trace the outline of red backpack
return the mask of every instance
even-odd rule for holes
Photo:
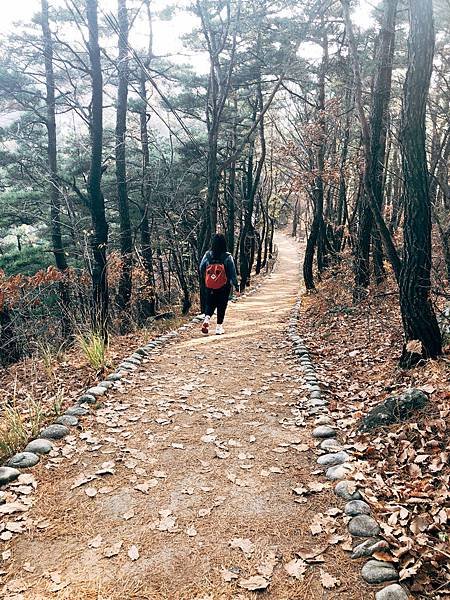
[[[228,282],[225,266],[222,262],[212,262],[206,269],[205,278],[205,282],[206,288],[216,290],[221,288],[225,286]]]

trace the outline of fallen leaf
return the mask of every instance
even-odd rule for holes
[[[257,575],[251,577],[247,579],[241,579],[238,584],[240,588],[246,589],[250,591],[264,590],[270,585],[270,581],[261,576]]]
[[[10,503],[6,503],[2,505],[0,505],[0,514],[12,514],[18,512],[25,512],[29,510],[29,507],[17,502],[12,502]]]
[[[320,578],[322,586],[326,589],[332,589],[340,585],[341,584],[340,580],[336,578],[322,569],[320,569]]]
[[[303,579],[303,576],[306,571],[308,566],[303,560],[299,559],[293,559],[285,564],[284,568],[289,575],[297,579]]]
[[[128,553],[128,555],[131,560],[134,561],[138,560],[139,556],[140,556],[139,553],[138,548],[134,545],[133,545],[129,548]]]
[[[241,549],[245,556],[248,558],[251,556],[255,549],[254,544],[248,539],[239,538],[235,538],[230,541],[230,546],[233,548]]]
[[[88,546],[94,548],[99,548],[101,545],[103,541],[103,539],[101,535],[97,535],[96,537],[92,539],[88,542]]]
[[[110,558],[117,555],[120,551],[124,541],[120,541],[110,546],[105,548],[103,552],[103,556],[107,558]]]
[[[225,582],[230,582],[238,578],[238,574],[230,570],[223,567],[221,569],[221,573],[222,577]]]
[[[270,578],[276,565],[278,561],[275,551],[269,551],[266,555],[262,562],[256,567],[258,573],[266,578]]]

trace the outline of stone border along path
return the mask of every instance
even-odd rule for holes
[[[137,370],[144,359],[157,349],[162,347],[181,333],[198,324],[203,320],[204,314],[198,314],[188,322],[174,330],[170,331],[155,338],[147,344],[139,348],[132,354],[121,362],[113,373],[107,376],[105,380],[101,381],[96,385],[88,389],[78,399],[76,403],[70,407],[51,424],[42,429],[37,438],[29,442],[23,452],[16,453],[0,467],[0,488],[16,480],[20,474],[20,469],[28,469],[38,464],[42,455],[49,454],[53,448],[53,442],[69,435],[71,427],[76,427],[79,422],[78,418],[89,414],[89,407],[93,405],[103,396],[117,387],[116,382],[127,383],[125,376]],[[239,298],[234,299],[233,302],[237,302],[244,298],[252,295],[259,290],[262,283],[258,283]],[[276,263],[277,251],[275,251],[275,258],[269,265],[269,270],[262,275],[264,277],[272,272]]]
[[[302,300],[300,296],[292,310],[288,326],[288,335],[294,346],[293,351],[304,374],[305,381],[308,385],[309,400],[305,408],[308,415],[317,417],[316,425],[311,435],[320,442],[320,449],[323,453],[317,460],[318,464],[324,468],[326,478],[337,483],[335,487],[335,494],[347,502],[343,512],[349,517],[348,530],[357,544],[353,549],[352,558],[371,557],[374,553],[387,547],[387,543],[379,537],[380,527],[371,514],[371,508],[363,499],[360,491],[352,491],[353,483],[346,478],[354,471],[350,463],[352,459],[349,449],[345,449],[337,440],[338,428],[328,408],[328,401],[323,397],[320,385],[307,348],[298,333],[299,312]],[[379,584],[398,580],[398,573],[393,563],[369,559],[362,569],[362,577],[368,584]],[[392,582],[375,594],[375,600],[408,600],[410,594],[400,585]]]

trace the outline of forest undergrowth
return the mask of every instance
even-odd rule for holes
[[[34,354],[8,367],[0,369],[0,406],[8,411],[0,426],[0,460],[7,458],[15,452],[22,450],[27,441],[33,437],[41,427],[64,411],[67,407],[89,387],[112,371],[133,350],[147,343],[153,338],[186,322],[188,318],[176,313],[172,318],[153,321],[149,326],[135,330],[124,335],[112,335],[104,349],[104,356],[94,358],[82,345],[79,340],[75,340],[71,347],[57,351],[50,348],[38,348]],[[96,362],[101,360],[103,366],[97,367]]]
[[[450,413],[450,345],[440,360],[426,362],[411,370],[400,370],[398,362],[402,347],[402,331],[395,282],[388,279],[382,288],[370,289],[367,298],[356,306],[352,302],[352,273],[349,264],[343,262],[340,268],[326,274],[317,287],[317,293],[304,296],[300,319],[300,332],[304,337],[320,373],[321,382],[329,396],[331,410],[338,415],[340,428],[346,431],[346,442],[360,459],[355,479],[365,498],[373,507],[380,521],[383,534],[391,548],[391,552],[379,552],[374,558],[399,563],[401,580],[413,582],[411,589],[419,598],[444,598],[450,593],[449,547],[448,524],[450,517],[449,417]],[[407,421],[364,434],[355,432],[361,417],[387,397],[400,394],[409,387],[419,388],[429,395],[429,404]]]

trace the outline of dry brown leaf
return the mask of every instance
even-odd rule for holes
[[[284,568],[289,575],[297,579],[301,580],[308,567],[308,566],[303,560],[299,559],[293,559],[285,564]]]
[[[275,567],[278,561],[275,551],[269,550],[263,560],[256,568],[258,573],[266,578],[270,578],[272,575]]]
[[[265,590],[270,585],[270,581],[259,575],[251,577],[247,579],[241,579],[238,584],[241,588],[251,591]]]
[[[248,559],[251,556],[255,549],[254,545],[250,539],[235,538],[228,543],[232,548],[236,548],[241,550]]]
[[[88,542],[88,546],[94,548],[99,548],[101,545],[103,541],[103,539],[101,535],[97,535],[96,537],[92,539]]]
[[[341,585],[341,584],[340,580],[336,578],[327,572],[322,569],[320,569],[320,578],[322,586],[326,589],[332,589]]]
[[[123,544],[123,541],[119,541],[105,548],[103,552],[103,556],[107,558],[110,558],[119,554],[120,551]]]
[[[128,555],[131,560],[134,561],[138,560],[140,555],[137,546],[133,545],[129,548],[128,553]]]
[[[221,571],[222,579],[226,582],[230,582],[233,580],[238,579],[238,574],[222,566]]]

